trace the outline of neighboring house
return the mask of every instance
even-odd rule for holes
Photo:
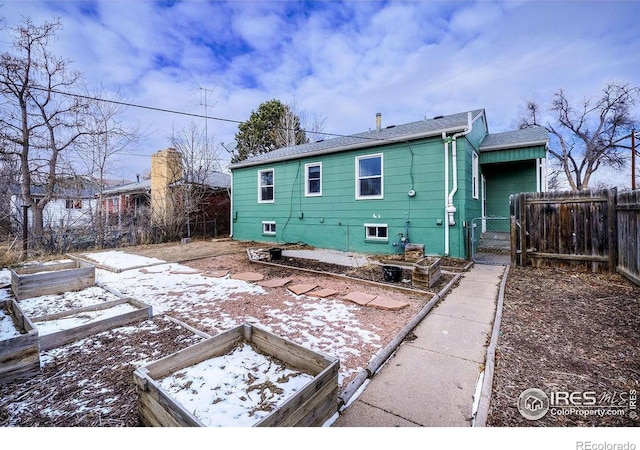
[[[89,227],[92,223],[93,215],[96,209],[95,193],[99,191],[99,185],[93,179],[77,176],[63,179],[56,184],[53,197],[46,205],[43,212],[43,224],[45,229],[55,229],[64,228],[68,229]],[[12,184],[9,189],[11,194],[11,203],[13,207],[13,215],[12,219],[14,228],[19,231],[22,227],[23,215],[23,203],[21,189],[18,184]],[[31,187],[31,193],[36,204],[44,197],[44,187],[35,185]],[[28,222],[30,227],[33,219],[32,212],[28,208]]]
[[[546,188],[547,131],[540,127],[490,135],[484,108],[471,111],[382,128],[380,114],[376,118],[376,130],[279,149],[231,165],[232,179],[232,235],[234,239],[278,243],[303,243],[316,247],[376,254],[400,253],[408,242],[425,245],[425,253],[469,258],[468,231],[474,218],[493,215],[509,216],[509,194],[525,191],[540,191]]]
[[[192,196],[199,201],[189,219],[189,232],[200,232],[210,235],[229,235],[230,196],[229,198],[230,175],[219,172],[210,173],[203,182],[195,182],[184,179],[180,154],[174,149],[165,149],[152,155],[150,178],[107,189],[102,191],[101,213],[107,224],[120,226],[145,225],[164,221],[166,215],[176,215],[172,205],[180,195],[175,193],[184,188],[198,191],[198,195]]]
[[[138,176],[138,181],[109,188],[103,190],[101,195],[97,195],[100,202],[100,210],[102,217],[106,224],[111,225],[127,226],[137,224],[139,218],[144,217],[148,211],[151,186],[151,179],[141,181]]]

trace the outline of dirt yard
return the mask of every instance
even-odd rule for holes
[[[496,355],[496,366],[488,425],[504,427],[523,426],[554,427],[563,426],[610,427],[640,426],[640,421],[630,407],[634,393],[640,391],[640,288],[619,275],[582,273],[559,269],[541,269],[511,267],[506,286],[500,337]],[[518,411],[516,403],[521,392],[530,388],[539,388],[546,393],[566,391],[575,393],[572,402],[581,413],[564,408],[553,414],[551,410],[539,420],[527,420]],[[625,412],[623,416],[613,415],[619,410]],[[597,410],[603,411],[603,417],[596,414]]]
[[[345,268],[305,261],[287,260],[279,267],[249,262],[246,253],[247,243],[221,241],[125,248],[126,252],[176,263],[180,262],[199,273],[225,273],[258,272],[267,280],[290,278],[293,284],[310,284],[337,291],[336,298],[293,297],[284,287],[271,288],[264,294],[258,295],[239,291],[223,302],[197,301],[198,294],[212,288],[210,284],[197,285],[190,291],[177,284],[174,288],[157,287],[156,298],[167,298],[166,311],[141,324],[111,331],[44,353],[42,374],[32,379],[0,386],[0,426],[83,426],[130,427],[138,425],[136,392],[132,377],[134,369],[202,340],[175,320],[212,336],[241,321],[265,324],[275,333],[293,341],[339,357],[341,362],[340,391],[344,388],[431,298],[430,294],[386,287],[380,270],[367,267],[348,273],[353,277],[377,282],[373,283],[299,271],[286,265],[295,265],[314,270],[345,272]],[[639,287],[616,275],[511,267],[508,278],[488,425],[495,427],[533,426],[638,426],[640,422],[629,417],[610,416],[548,415],[537,421],[528,421],[517,411],[516,402],[522,390],[535,387],[547,391],[596,392],[600,404],[629,404],[629,393],[640,388],[640,328]],[[397,312],[349,304],[338,297],[354,291],[373,293],[409,304]],[[463,270],[463,262],[453,260],[444,262],[452,270]],[[132,274],[142,284],[154,269]],[[449,273],[432,289],[437,292],[453,277]]]
[[[144,301],[154,305],[154,318],[142,324],[101,334],[45,353],[42,358],[44,363],[42,374],[32,379],[0,386],[0,426],[133,426],[137,424],[136,394],[132,374],[136,367],[151,362],[201,340],[186,328],[177,326],[169,317],[203,333],[215,335],[241,322],[258,324],[287,339],[340,359],[339,391],[343,390],[367,365],[376,354],[397,336],[399,332],[432,297],[426,292],[393,289],[388,286],[299,271],[292,268],[263,265],[248,261],[245,244],[229,241],[214,242],[194,242],[184,245],[149,246],[121,250],[141,256],[179,262],[126,271],[121,274],[103,272],[102,280],[125,295],[138,298],[135,290],[146,284]],[[257,285],[245,291],[242,284],[234,285],[217,301],[211,294],[220,283],[198,274],[227,273],[231,276],[247,272],[259,273],[266,280],[289,278],[292,285],[311,285],[335,291],[335,295],[325,298],[311,295],[295,296],[285,287],[262,289]],[[388,310],[362,306],[340,299],[351,292],[364,292],[407,304],[401,310]],[[163,284],[155,284],[153,276],[162,276]],[[196,283],[184,281],[202,276]]]

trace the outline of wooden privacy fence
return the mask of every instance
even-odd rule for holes
[[[532,265],[536,267],[554,266],[579,268],[583,270],[620,272],[635,282],[640,283],[640,191],[629,191],[618,193],[615,188],[609,190],[570,192],[523,193],[510,196],[511,236],[511,259],[513,265]]]

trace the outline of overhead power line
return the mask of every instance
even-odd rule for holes
[[[61,95],[81,98],[87,100],[97,101],[135,108],[165,113],[199,118],[230,123],[241,124],[245,122],[243,121],[220,117],[199,114],[150,106],[115,100],[80,94],[35,86],[30,86],[31,89],[46,91]],[[386,139],[373,137],[348,135],[313,131],[314,134],[318,134],[326,136],[337,137],[348,137],[357,139],[378,141]],[[290,129],[283,127],[276,127],[276,128],[289,131]],[[306,133],[311,131],[303,130]]]

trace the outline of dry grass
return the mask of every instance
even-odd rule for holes
[[[11,243],[4,243],[0,245],[0,267],[10,267],[15,265],[21,261],[21,251],[16,249],[15,244],[12,248]]]

